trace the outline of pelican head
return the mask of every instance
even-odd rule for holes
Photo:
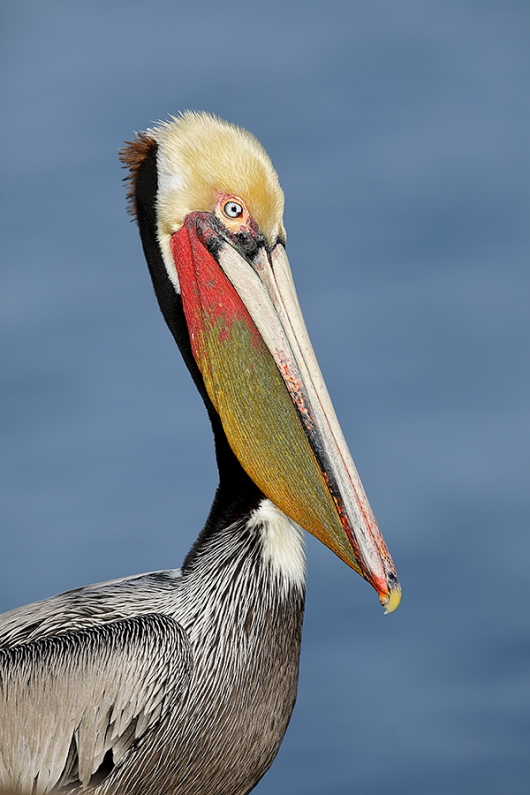
[[[292,520],[311,533],[372,584],[388,613],[398,607],[401,593],[394,566],[366,496],[337,419],[305,327],[285,250],[286,235],[283,223],[284,198],[275,169],[261,144],[247,131],[205,113],[188,112],[143,132],[122,151],[122,160],[130,168],[132,210],[138,220],[147,260],[163,262],[164,280],[150,266],[159,301],[170,328],[175,328],[177,314],[183,314],[185,340],[174,331],[177,340],[194,358],[187,360],[201,391],[217,415],[231,450],[258,489]]]

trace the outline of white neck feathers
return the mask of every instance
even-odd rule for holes
[[[306,575],[306,561],[303,532],[301,528],[293,522],[268,499],[264,499],[256,510],[251,515],[248,525],[251,529],[259,528],[261,532],[262,549],[264,561],[270,565],[273,571],[285,584],[297,586],[300,590],[304,590]]]

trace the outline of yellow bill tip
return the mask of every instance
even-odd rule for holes
[[[397,609],[400,604],[402,595],[402,591],[400,585],[396,584],[388,593],[380,596],[380,601],[385,609],[384,613],[385,615],[393,612]]]

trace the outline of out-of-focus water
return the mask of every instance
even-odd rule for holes
[[[287,195],[288,250],[309,330],[345,433],[402,579],[404,598],[399,612],[383,619],[374,591],[319,544],[310,539],[308,598],[298,703],[280,755],[256,791],[262,795],[377,795],[391,791],[408,795],[526,795],[530,787],[530,638],[526,568],[529,555],[529,165],[530,7],[524,2],[277,2],[71,2],[24,3],[6,0],[1,7],[1,77],[2,255],[0,286],[2,436],[0,610],[86,583],[179,564],[207,515],[216,483],[212,440],[205,412],[156,306],[135,226],[127,219],[117,151],[123,140],[162,116],[185,108],[206,109],[250,129],[267,146]]]

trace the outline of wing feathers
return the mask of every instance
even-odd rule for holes
[[[191,665],[189,643],[180,625],[168,616],[156,614],[120,620],[98,627],[40,640],[0,651],[0,786],[38,795],[77,780],[86,786],[111,751],[113,764],[123,761],[134,742],[150,730],[169,709],[177,704],[189,680]]]

